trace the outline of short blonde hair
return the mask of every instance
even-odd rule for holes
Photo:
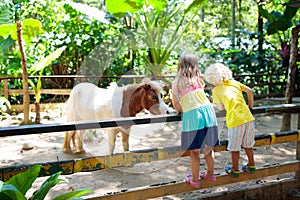
[[[207,68],[206,69],[204,73],[204,77],[207,82],[212,84],[216,86],[217,85],[221,84],[225,81],[230,80],[232,77],[232,71],[226,66],[221,63],[216,63],[211,65]]]

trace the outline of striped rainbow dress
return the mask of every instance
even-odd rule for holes
[[[194,86],[190,86],[180,93],[180,100],[183,112],[182,117],[182,123],[181,146],[182,150],[203,149],[206,145],[212,147],[219,144],[219,137],[216,114],[213,107],[210,102],[206,96],[202,87]]]

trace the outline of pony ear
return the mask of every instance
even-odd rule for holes
[[[144,84],[143,87],[145,90],[150,90],[151,89],[151,85],[149,84]]]

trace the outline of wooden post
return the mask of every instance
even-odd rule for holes
[[[297,129],[300,130],[300,111],[298,114],[298,124]]]
[[[296,160],[299,160],[300,162],[300,111],[298,114],[298,122],[297,126],[298,132],[297,142],[296,149]],[[295,179],[297,180],[298,186],[299,188],[300,186],[300,169],[297,169],[299,170],[295,172]]]
[[[300,113],[298,113],[298,138],[296,148],[296,159],[300,161],[300,134],[299,125]],[[300,187],[300,169],[297,169],[299,170],[295,172],[295,177],[298,183],[298,187]]]
[[[3,82],[4,80],[4,87],[3,94],[6,99],[8,99],[9,95],[8,86],[8,79],[4,79]]]

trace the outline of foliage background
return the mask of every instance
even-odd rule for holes
[[[6,0],[0,3],[0,23],[13,23],[17,21],[31,18],[40,20],[42,23],[43,33],[34,39],[30,45],[25,46],[28,68],[41,58],[46,56],[55,50],[63,46],[68,46],[61,56],[44,70],[44,75],[105,75],[109,76],[134,75],[152,75],[147,67],[142,57],[148,54],[147,49],[141,48],[142,41],[132,41],[132,33],[139,28],[137,24],[128,13],[123,17],[109,14],[104,1],[80,0],[75,1],[91,7],[81,7],[88,13],[92,13],[91,8],[98,8],[100,17],[96,18],[79,11],[66,1],[54,0]],[[282,48],[279,37],[288,42],[290,38],[290,30],[280,32],[274,35],[267,35],[266,31],[260,33],[258,28],[258,1],[237,1],[235,13],[235,47],[231,43],[232,35],[231,31],[232,19],[232,1],[224,0],[209,0],[192,20],[191,24],[171,53],[169,58],[162,68],[161,75],[167,75],[175,73],[179,56],[184,51],[190,51],[197,54],[202,73],[205,67],[214,62],[222,62],[228,65],[236,75],[249,74],[270,74],[270,76],[260,77],[243,77],[239,79],[246,84],[273,81],[286,81],[286,69],[282,64],[282,58],[278,52]],[[16,41],[9,37],[0,36],[0,70],[1,76],[21,76],[21,66],[20,55]],[[72,88],[77,80],[70,78],[62,79],[44,80],[43,88]],[[283,12],[288,1],[280,0],[272,1],[264,0],[259,2],[263,4],[265,8],[271,11]],[[115,78],[97,80],[91,78],[86,81],[94,82],[100,86],[105,86],[110,82],[119,80]],[[167,30],[172,32],[181,18],[182,12],[174,16]],[[21,79],[10,80],[9,88],[21,88]],[[256,94],[269,92],[269,87],[254,87]],[[263,51],[259,53],[259,38],[263,34]],[[11,97],[10,101],[17,103],[22,101],[19,96]],[[180,5],[181,1],[168,0],[168,5]],[[300,15],[296,15],[293,19],[294,24],[299,23]],[[274,87],[273,91],[282,92],[279,87]],[[41,100],[50,98],[50,95],[43,95]],[[272,75],[280,72],[281,76],[274,78]],[[3,87],[3,82],[0,86]]]

